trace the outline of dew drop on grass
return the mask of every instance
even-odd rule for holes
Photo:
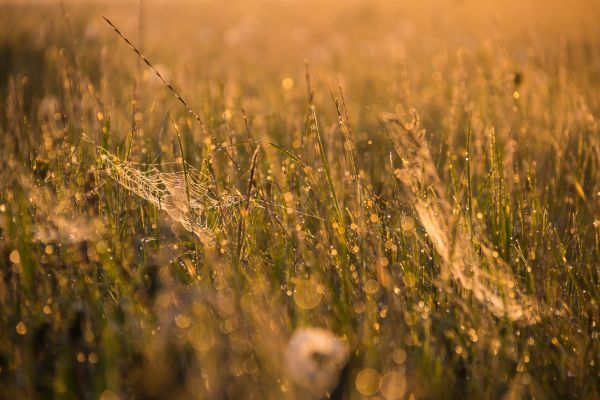
[[[88,356],[88,361],[90,364],[94,364],[98,362],[98,357],[95,352],[91,352]]]
[[[282,88],[287,91],[291,90],[294,86],[294,82],[291,78],[287,77],[288,78],[284,78],[281,83]]]
[[[376,280],[372,279],[370,279],[365,282],[363,289],[366,293],[371,294],[376,294],[379,289],[379,284]]]
[[[358,314],[362,314],[365,310],[366,307],[364,302],[360,301],[354,303],[353,308],[354,312]]]
[[[258,366],[254,358],[255,357],[250,356],[245,359],[242,363],[242,368],[244,372],[245,373],[249,375],[255,374],[258,370]]]
[[[320,304],[322,298],[322,294],[318,289],[318,284],[310,280],[299,280],[296,284],[294,290],[293,298],[295,303],[299,308],[306,309],[312,309],[316,307]]]
[[[292,203],[292,202],[294,198],[293,194],[290,192],[286,192],[283,196],[285,201],[289,204]]]
[[[406,360],[407,355],[405,351],[401,348],[398,348],[393,351],[392,356],[394,362],[399,365],[403,364]]]
[[[24,322],[23,321],[19,321],[16,326],[16,332],[20,335],[26,335],[27,333],[27,328]]]
[[[410,232],[414,230],[415,226],[415,223],[413,218],[409,216],[403,216],[400,221],[402,230],[406,232]]]
[[[386,306],[385,306],[380,310],[379,314],[380,318],[386,318],[387,316],[388,311],[388,307]]]
[[[100,396],[100,400],[120,400],[120,397],[115,393],[109,390],[105,390]]]
[[[18,250],[14,250],[10,253],[9,257],[10,261],[15,264],[21,263],[20,262],[20,254]]]
[[[406,380],[403,374],[393,371],[385,374],[384,375],[381,380],[380,389],[381,394],[385,397],[386,400],[396,400],[402,398],[406,389]]]
[[[182,314],[178,314],[175,318],[175,322],[178,327],[182,329],[186,329],[187,328],[191,325],[191,319],[189,316]]]
[[[373,395],[379,391],[381,383],[381,377],[379,373],[375,370],[371,368],[365,368],[358,373],[356,377],[355,384],[356,388],[361,395],[365,396],[369,396]]]

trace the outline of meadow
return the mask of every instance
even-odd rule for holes
[[[355,0],[269,0],[175,1],[143,0],[135,1],[0,1],[0,399],[363,399],[600,399],[600,3],[595,1]]]

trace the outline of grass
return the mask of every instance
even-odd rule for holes
[[[600,205],[600,49],[597,39],[600,8],[589,2],[463,2],[311,1],[239,1],[223,2],[159,2],[0,4],[0,393],[8,398],[319,398],[599,398]],[[102,17],[106,16],[146,59],[135,53]]]

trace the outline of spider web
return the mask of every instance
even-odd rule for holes
[[[384,121],[397,153],[402,159],[407,175],[406,183],[412,193],[410,195],[416,212],[436,251],[442,259],[442,279],[451,278],[473,294],[474,298],[498,317],[506,317],[514,321],[523,321],[527,323],[535,323],[539,321],[539,308],[535,298],[520,291],[509,264],[493,251],[492,246],[485,246],[489,242],[482,228],[469,231],[465,221],[454,222],[449,216],[453,215],[453,207],[445,194],[445,188],[432,158],[425,136],[425,130],[419,127],[418,115],[414,112],[413,123],[405,124],[400,117],[392,114],[384,115]],[[471,235],[477,239],[478,245],[468,245],[474,243]]]
[[[166,172],[161,170],[171,164],[141,164],[123,160],[99,147],[100,156],[104,163],[105,170],[110,177],[125,188],[148,201],[167,213],[172,219],[181,223],[185,229],[193,233],[207,245],[214,245],[217,234],[235,222],[237,206],[242,197],[225,193],[218,194],[211,177],[186,163],[184,170]]]

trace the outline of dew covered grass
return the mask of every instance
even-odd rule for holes
[[[262,399],[579,398],[600,399],[600,25],[600,3],[582,0],[474,1],[295,0],[163,1],[144,0],[127,2],[0,2],[0,398],[181,399]]]

